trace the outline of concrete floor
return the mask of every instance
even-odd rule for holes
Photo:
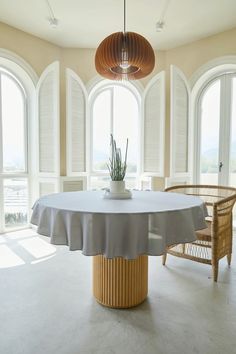
[[[91,289],[91,258],[83,256],[80,252],[69,252],[65,246],[58,247],[48,244],[48,238],[39,237],[32,229],[0,236],[0,354],[114,354],[118,353],[131,354],[192,354],[232,354],[236,352],[236,262],[234,258],[230,270],[225,259],[220,262],[219,280],[217,284],[212,282],[210,266],[168,256],[166,268],[161,265],[161,257],[149,257],[149,297],[141,306],[128,310],[116,310],[103,307],[94,300]]]

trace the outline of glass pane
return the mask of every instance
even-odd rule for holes
[[[230,171],[229,182],[231,186],[236,187],[236,77],[234,77],[232,81],[232,108],[231,113],[232,111],[231,122],[231,136],[230,157],[230,161],[229,165],[230,167]],[[235,205],[233,212],[234,217],[234,223],[236,227],[236,207]]]
[[[93,107],[93,150],[92,152],[93,156],[92,163],[92,167],[94,171],[107,171],[107,164],[109,157],[110,132],[111,103],[111,90],[109,89],[100,93],[96,98]]]
[[[100,190],[104,188],[109,188],[110,177],[108,176],[100,177],[102,176],[96,177],[98,176],[93,176],[95,177],[91,177],[90,182],[90,190]]]
[[[2,118],[3,140],[3,172],[17,172],[26,170],[25,151],[25,136],[24,129],[25,131],[24,115],[25,117],[24,100],[20,89],[13,79],[9,78],[6,74],[2,74],[1,79],[2,107]]]
[[[126,88],[119,86],[114,86],[114,98],[113,109],[114,119],[113,126],[114,138],[116,139],[117,145],[121,149],[123,158],[124,158],[126,145],[126,139],[129,138],[128,145],[128,161],[127,172],[137,172],[138,154],[139,150],[138,129],[139,124],[138,117],[138,104],[136,99],[132,92]]]
[[[133,189],[137,189],[138,187],[137,182],[137,178],[133,177],[130,177],[126,176],[125,179],[125,188],[128,189],[132,190]]]
[[[90,180],[90,190],[99,190],[107,188],[109,189],[110,185],[110,176],[92,176]],[[134,177],[127,177],[126,175],[125,181],[125,185],[126,189],[136,189],[137,187],[137,179]]]
[[[28,200],[28,184],[26,179],[13,178],[11,179],[4,179],[4,204],[5,226],[7,228],[12,228],[22,226],[27,224]]]
[[[220,79],[212,83],[204,94],[201,107],[202,111],[201,118],[201,140],[200,163],[200,184],[218,184],[218,175],[219,153],[219,133],[220,111]]]
[[[154,182],[155,178],[146,176],[144,177],[142,177],[141,184],[141,190],[160,190],[159,188],[157,189],[155,185],[156,184],[158,184]]]

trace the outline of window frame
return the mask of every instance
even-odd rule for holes
[[[88,188],[91,188],[91,178],[96,177],[109,177],[109,171],[106,172],[93,170],[93,123],[94,119],[93,114],[93,108],[97,97],[103,92],[108,89],[112,90],[111,91],[111,106],[110,127],[112,133],[113,131],[113,90],[114,86],[120,86],[125,88],[129,90],[133,95],[137,103],[138,111],[138,148],[137,171],[134,173],[126,173],[126,178],[135,178],[137,188],[140,184],[141,174],[142,147],[142,143],[141,139],[142,135],[142,109],[141,105],[142,99],[142,94],[141,87],[132,83],[128,82],[120,82],[108,80],[103,80],[92,86],[88,96],[89,118],[88,122],[89,142],[87,146],[89,145],[89,149],[87,148],[86,154],[88,163],[87,168]]]
[[[193,90],[192,94],[194,105],[193,104],[194,124],[194,154],[193,158],[194,162],[193,175],[193,183],[200,183],[200,172],[201,148],[200,144],[201,140],[201,131],[202,117],[201,110],[202,100],[205,94],[209,88],[215,81],[220,80],[220,106],[219,149],[218,153],[219,161],[224,161],[224,169],[220,175],[218,175],[218,183],[228,185],[228,176],[229,162],[227,159],[228,153],[229,155],[230,144],[225,143],[228,138],[231,142],[230,129],[230,112],[232,105],[232,87],[230,87],[232,82],[232,78],[236,76],[236,67],[229,70],[226,66],[224,71],[222,67],[218,72],[217,72],[203,80],[203,77],[200,77],[201,84],[198,88],[198,90]],[[227,117],[226,123],[222,118],[225,113]]]
[[[17,77],[15,77],[13,73],[1,66],[0,67],[0,193],[2,202],[0,204],[0,213],[1,217],[0,224],[0,231],[7,231],[24,228],[26,225],[15,227],[6,227],[5,222],[5,217],[4,194],[4,181],[9,180],[14,178],[18,178],[26,181],[27,187],[27,196],[28,194],[27,203],[27,226],[29,219],[29,188],[30,184],[29,179],[28,154],[29,148],[29,137],[28,120],[27,97],[24,87]],[[3,160],[3,139],[2,104],[2,99],[1,84],[3,75],[7,76],[11,80],[12,80],[19,90],[23,101],[23,109],[24,119],[23,123],[24,127],[24,155],[25,167],[24,171],[10,171],[8,172],[4,171]]]
[[[38,76],[29,64],[23,59],[15,53],[2,48],[0,48],[0,69],[18,84],[25,97],[24,102],[24,109],[25,117],[24,115],[25,131],[24,129],[25,137],[25,172],[3,172],[3,161],[1,161],[0,180],[0,233],[15,231],[29,227],[29,220],[31,212],[31,205],[34,200],[33,179],[35,175],[35,162],[36,150],[35,143],[36,133],[35,128],[36,124],[35,115],[35,104],[36,100],[35,89],[38,80]],[[28,222],[21,226],[14,226],[6,228],[5,224],[4,201],[4,180],[13,178],[26,179],[28,196],[27,200],[28,206],[27,210],[28,218]],[[2,159],[3,153],[2,147],[0,153]],[[0,131],[2,137],[2,130],[1,132]]]
[[[199,108],[199,99],[204,88],[213,80],[222,75],[229,73],[236,73],[236,55],[229,55],[216,58],[204,64],[196,70],[189,80],[191,89],[191,108],[190,115],[192,131],[191,135],[192,147],[192,152],[191,156],[193,161],[191,174],[192,176],[192,183],[198,183],[199,179],[198,174],[200,161],[199,160],[199,144],[200,138],[199,133],[200,133],[198,125],[199,123],[198,121],[200,113]]]

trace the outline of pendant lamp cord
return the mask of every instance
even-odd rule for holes
[[[124,35],[126,32],[126,0],[124,0]]]

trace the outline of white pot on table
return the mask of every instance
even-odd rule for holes
[[[117,194],[126,192],[125,191],[125,181],[121,180],[123,181],[110,181],[110,193],[115,193]]]

